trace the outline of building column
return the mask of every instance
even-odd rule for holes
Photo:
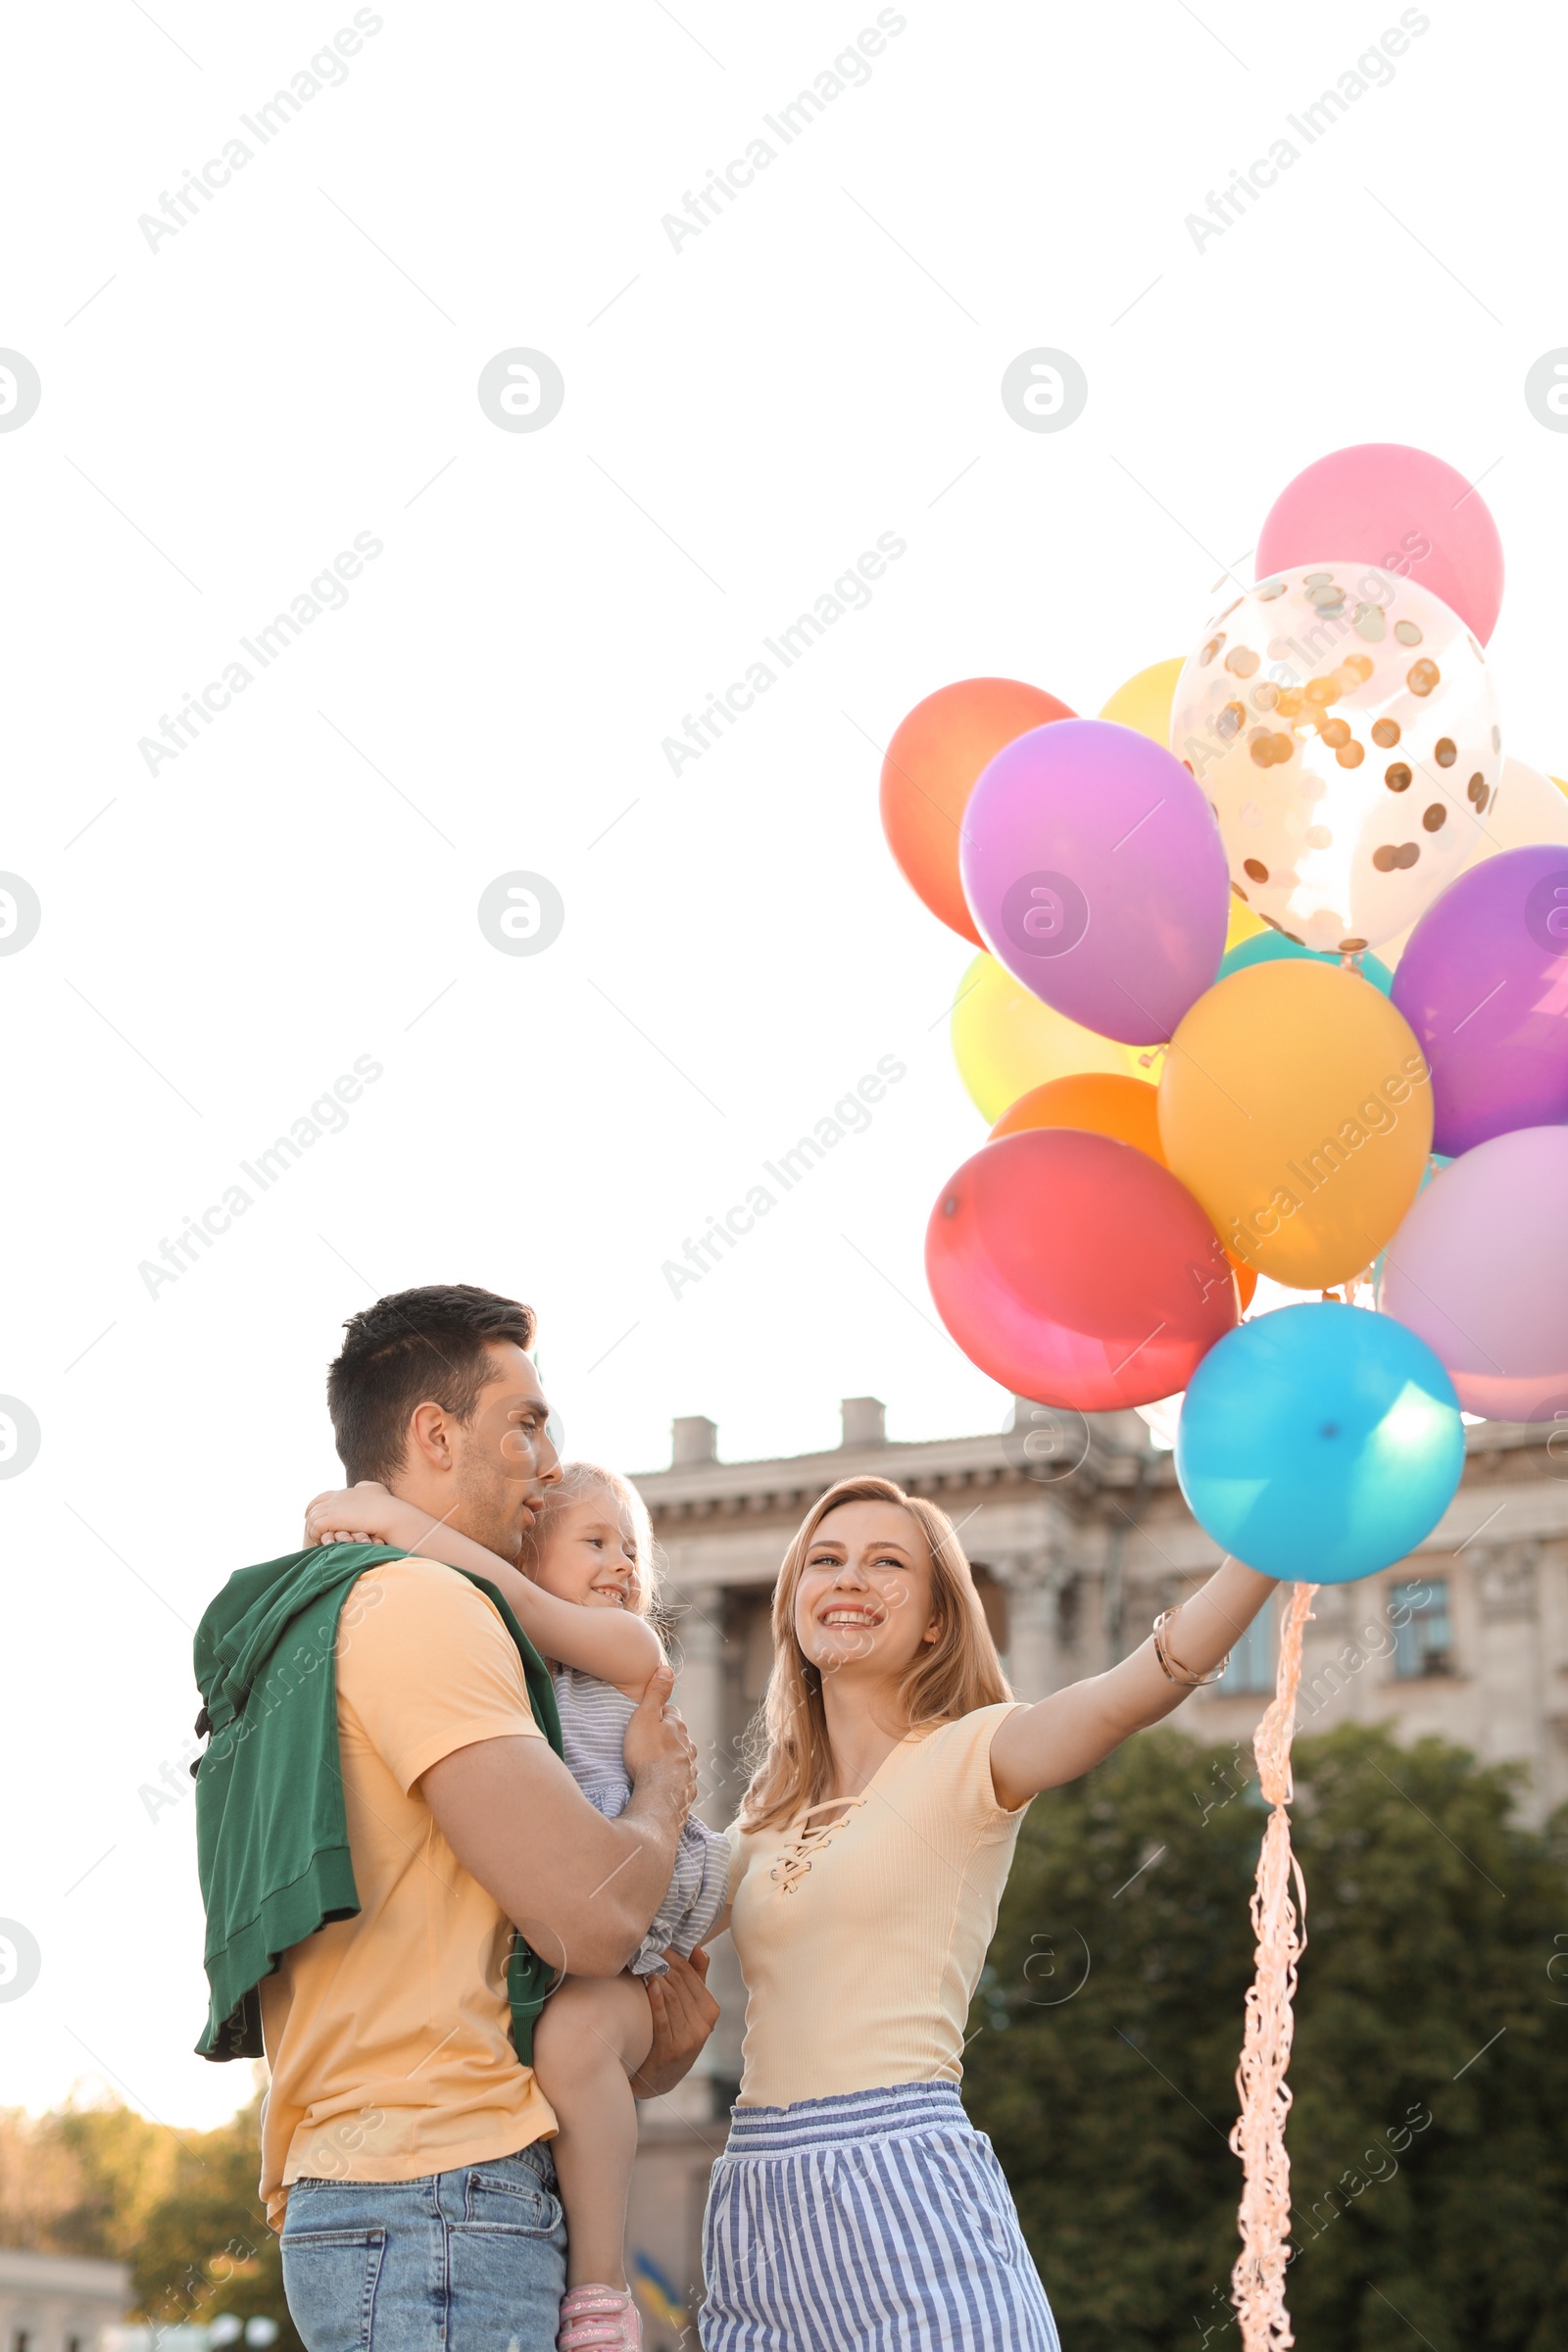
[[[1544,1733],[1539,1577],[1541,1546],[1537,1541],[1477,1549],[1472,1561],[1479,1602],[1478,1672],[1486,1696],[1485,1751],[1489,1759],[1519,1761],[1530,1767],[1532,1786],[1526,1804],[1539,1816],[1544,1796]]]
[[[712,1827],[724,1827],[734,1810],[729,1783],[735,1764],[723,1743],[724,1710],[724,1620],[726,1603],[724,1588],[715,1585],[695,1588],[680,1594],[683,1607],[676,1623],[676,1642],[680,1663],[673,1694],[698,1751],[699,1788],[696,1811]]]
[[[1008,1610],[1008,1675],[1016,1697],[1030,1703],[1051,1693],[1064,1679],[1060,1662],[1058,1578],[1048,1556],[1036,1555],[997,1564],[996,1572],[1006,1588]]]

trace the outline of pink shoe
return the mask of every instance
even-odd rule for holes
[[[641,2352],[643,2340],[639,2315],[633,2296],[600,2284],[588,2284],[569,2290],[561,2305],[558,2352]]]

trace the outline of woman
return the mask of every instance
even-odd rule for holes
[[[1024,1808],[1037,1792],[1076,1778],[1220,1670],[1227,1650],[1274,1591],[1273,1581],[1229,1560],[1120,1664],[1029,1706],[1011,1701],[964,1554],[944,1512],[880,1478],[856,1478],[831,1488],[808,1515],[780,1570],[773,1610],[774,1658],[762,1719],[765,1746],[731,1833],[730,1925],[749,1991],[742,2083],[727,2151],[714,2168],[704,2238],[708,2293],[700,2331],[707,2352],[1059,2352],[1054,2325],[991,2144],[967,2123],[957,2090],[968,2008],[993,1933]]]

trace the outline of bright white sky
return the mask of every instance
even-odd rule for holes
[[[909,5],[871,73],[787,148],[761,125],[878,15],[845,0],[771,13],[690,0],[569,10],[385,6],[347,74],[263,147],[239,125],[354,17],[352,7],[88,4],[12,21],[0,172],[13,235],[0,337],[40,370],[42,405],[0,448],[6,517],[7,814],[0,859],[40,894],[43,928],[0,972],[14,1135],[0,1386],[39,1416],[38,1460],[1,1488],[6,1828],[0,1905],[42,1948],[37,1984],[0,2009],[0,2101],[42,2106],[100,2077],[168,2120],[216,2121],[250,2085],[189,2055],[204,2006],[189,1786],[177,1764],[194,1713],[188,1629],[232,1567],[290,1547],[306,1496],[335,1476],[320,1387],[342,1319],[382,1290],[460,1277],[530,1298],[571,1448],[634,1469],[665,1461],[672,1414],[710,1413],[730,1458],[834,1443],[842,1395],[879,1394],[900,1439],[998,1427],[1007,1402],[926,1320],[921,1236],[938,1186],[984,1136],[951,1067],[942,1013],[969,953],[919,907],[882,850],[875,748],[936,684],[985,670],[1038,680],[1089,714],[1135,668],[1188,649],[1279,487],[1313,456],[1355,439],[1411,440],[1484,480],[1511,564],[1494,656],[1510,751],[1562,772],[1563,487],[1568,446],[1526,411],[1524,374],[1565,332],[1537,231],[1557,211],[1565,28],[1548,11],[1448,9],[1245,219],[1199,251],[1183,222],[1380,36],[1398,9],[1137,0],[1121,11]],[[874,1117],[701,1285],[672,1299],[660,1266],[886,1054],[908,1067]],[[876,588],[710,753],[672,776],[660,745],[885,532],[907,544]],[[156,1300],[136,1269],[363,1055],[384,1071],[331,1135]],[[155,777],[136,747],[362,533],[382,543],[350,593]],[[1037,345],[1065,348],[1088,373],[1086,413],[1059,435],[1021,431],[1000,402],[1004,368]],[[498,431],[477,404],[479,369],[509,346],[542,348],[564,371],[565,405],[541,433]],[[475,920],[485,885],[517,867],[545,873],[565,901],[562,938],[535,958],[498,955]],[[778,158],[716,221],[673,250],[660,218],[761,134]],[[137,222],[238,131],[254,160],[154,252]],[[151,1819],[141,1794],[167,1761],[177,1800]]]

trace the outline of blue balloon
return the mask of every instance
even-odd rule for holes
[[[1270,1576],[1323,1583],[1348,1583],[1400,1560],[1432,1531],[1457,1489],[1464,1458],[1463,1425],[1453,1385],[1436,1354],[1404,1325],[1381,1314],[1324,1300],[1264,1313],[1231,1331],[1205,1354],[1187,1388],[1176,1438],[1175,1461],[1182,1492],[1204,1532],[1238,1559]]]
[[[1270,930],[1253,936],[1227,951],[1220,963],[1216,981],[1225,979],[1238,970],[1262,962],[1281,959],[1310,959],[1339,967],[1344,959],[1335,952],[1312,952],[1277,932]],[[1374,956],[1363,953],[1355,963],[1360,975],[1387,997],[1392,993],[1393,971]]]

